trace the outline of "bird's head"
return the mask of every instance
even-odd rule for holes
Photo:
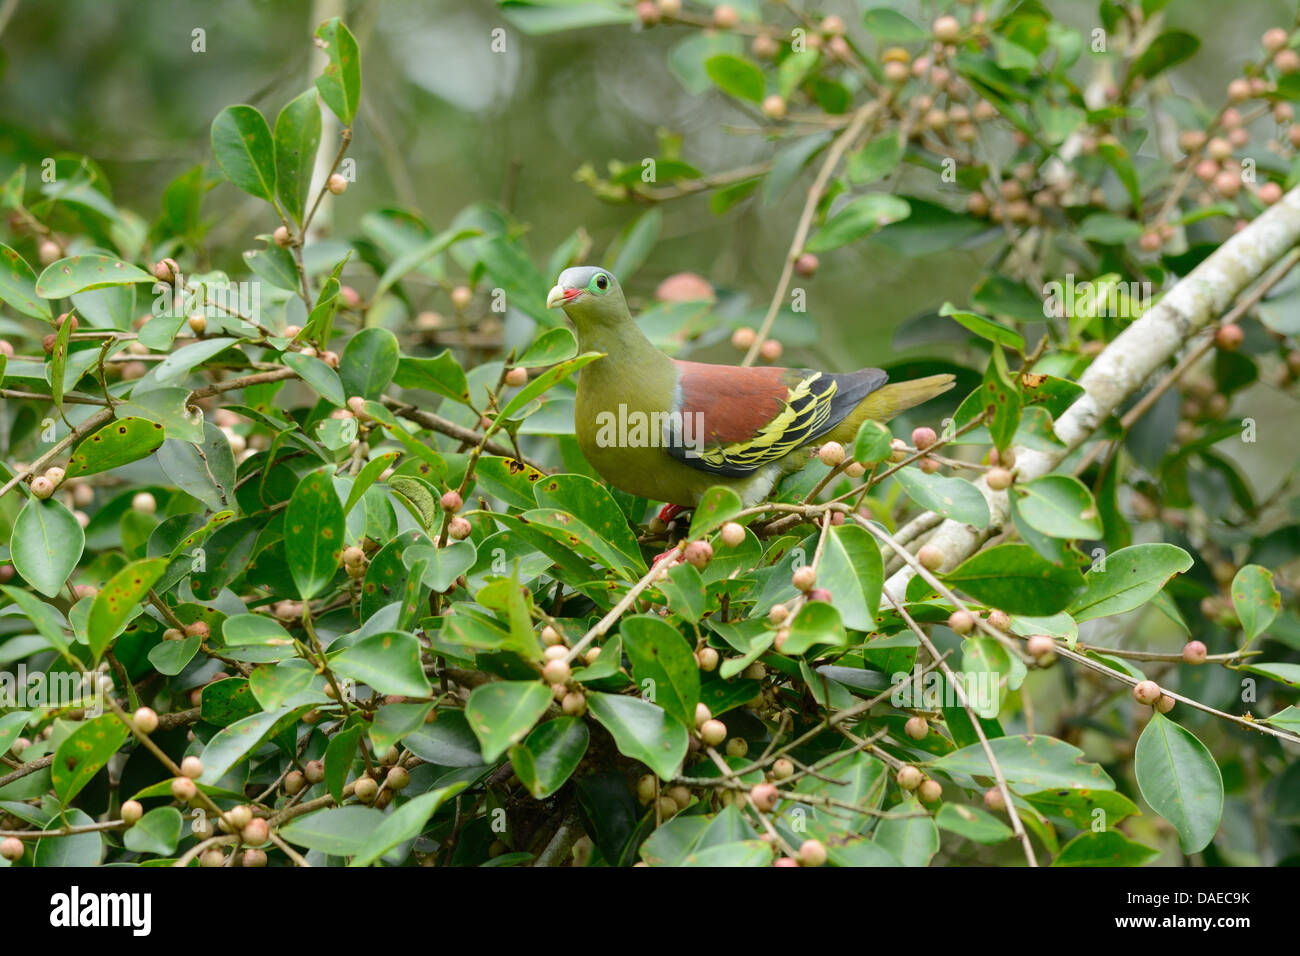
[[[593,266],[576,266],[563,271],[548,295],[547,304],[549,308],[563,308],[566,314],[578,325],[617,325],[627,320],[629,314],[622,290],[616,278],[609,270]]]

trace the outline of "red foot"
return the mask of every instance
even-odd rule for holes
[[[677,548],[671,548],[657,555],[652,561],[651,568],[657,567],[660,562],[672,555],[679,553]]]
[[[668,523],[679,514],[686,510],[684,506],[673,504],[666,504],[659,510],[658,518],[666,524]]]

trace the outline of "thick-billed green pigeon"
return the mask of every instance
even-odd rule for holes
[[[953,387],[953,375],[943,374],[887,385],[887,373],[874,367],[844,374],[770,367],[737,367],[674,360],[653,345],[634,322],[616,277],[605,268],[582,266],[563,270],[547,298],[549,308],[562,307],[576,328],[581,350],[606,353],[579,371],[575,412],[576,438],[585,458],[606,481],[625,492],[689,509],[711,485],[726,485],[737,491],[747,507],[763,501],[783,474],[798,470],[810,461],[808,447],[830,441],[851,444],[864,420],[884,421]]]

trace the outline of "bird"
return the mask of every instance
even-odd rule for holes
[[[697,506],[706,491],[717,484],[733,488],[747,508],[765,500],[780,478],[807,465],[813,447],[832,440],[850,446],[865,420],[883,422],[954,387],[954,375],[942,374],[889,384],[887,373],[877,367],[842,373],[773,367],[738,367],[673,359],[650,342],[634,321],[619,282],[610,270],[595,266],[576,266],[563,270],[547,297],[547,307],[562,309],[574,325],[581,351],[603,353],[578,372],[575,406],[575,434],[580,451],[598,475],[617,490],[665,504],[660,519]]]

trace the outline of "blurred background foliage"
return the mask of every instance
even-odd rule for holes
[[[304,39],[326,17],[346,13],[362,47],[367,82],[353,147],[358,176],[345,200],[334,202],[332,229],[351,236],[365,210],[397,204],[419,213],[437,232],[471,200],[505,201],[529,231],[525,243],[538,263],[579,225],[587,229],[599,253],[640,210],[603,202],[573,175],[586,162],[606,176],[605,162],[658,155],[657,129],[682,135],[685,159],[700,170],[717,171],[770,158],[778,147],[760,134],[743,108],[715,88],[691,95],[665,63],[669,50],[698,30],[683,25],[641,30],[626,23],[538,35],[523,34],[491,0],[374,0],[353,4],[298,0],[63,0],[56,4],[6,4],[0,103],[0,177],[62,151],[91,154],[106,172],[116,203],[148,214],[159,209],[165,184],[198,162],[216,179],[207,137],[212,118],[228,103],[247,102],[271,115],[315,76],[320,59]],[[818,338],[792,359],[841,369],[880,363],[899,323],[948,299],[964,302],[988,252],[980,246],[911,259],[868,239],[827,256],[809,297]],[[770,295],[804,196],[794,188],[775,204],[743,203],[720,215],[710,213],[708,194],[665,205],[661,240],[628,292],[644,302],[659,280],[679,270],[696,271],[760,310]],[[1281,0],[1237,4],[1176,0],[1163,11],[1166,29],[1185,29],[1203,40],[1199,53],[1167,75],[1180,93],[1216,103],[1265,28],[1292,18],[1294,5]],[[252,225],[267,231],[275,224],[262,204],[222,182],[203,210],[214,219],[207,245],[218,250],[242,249]],[[1059,0],[1045,4],[1062,23],[1086,33],[1096,25],[1096,3]],[[904,191],[943,194],[944,184],[926,170],[914,169]],[[860,4],[827,1],[819,10],[842,15],[862,35]],[[931,3],[888,3],[921,23],[933,18]],[[206,30],[206,53],[191,52],[193,29]],[[493,52],[493,29],[505,29],[505,52]],[[735,354],[723,345],[710,357],[730,362]],[[1086,55],[1075,69],[1087,73]]]

